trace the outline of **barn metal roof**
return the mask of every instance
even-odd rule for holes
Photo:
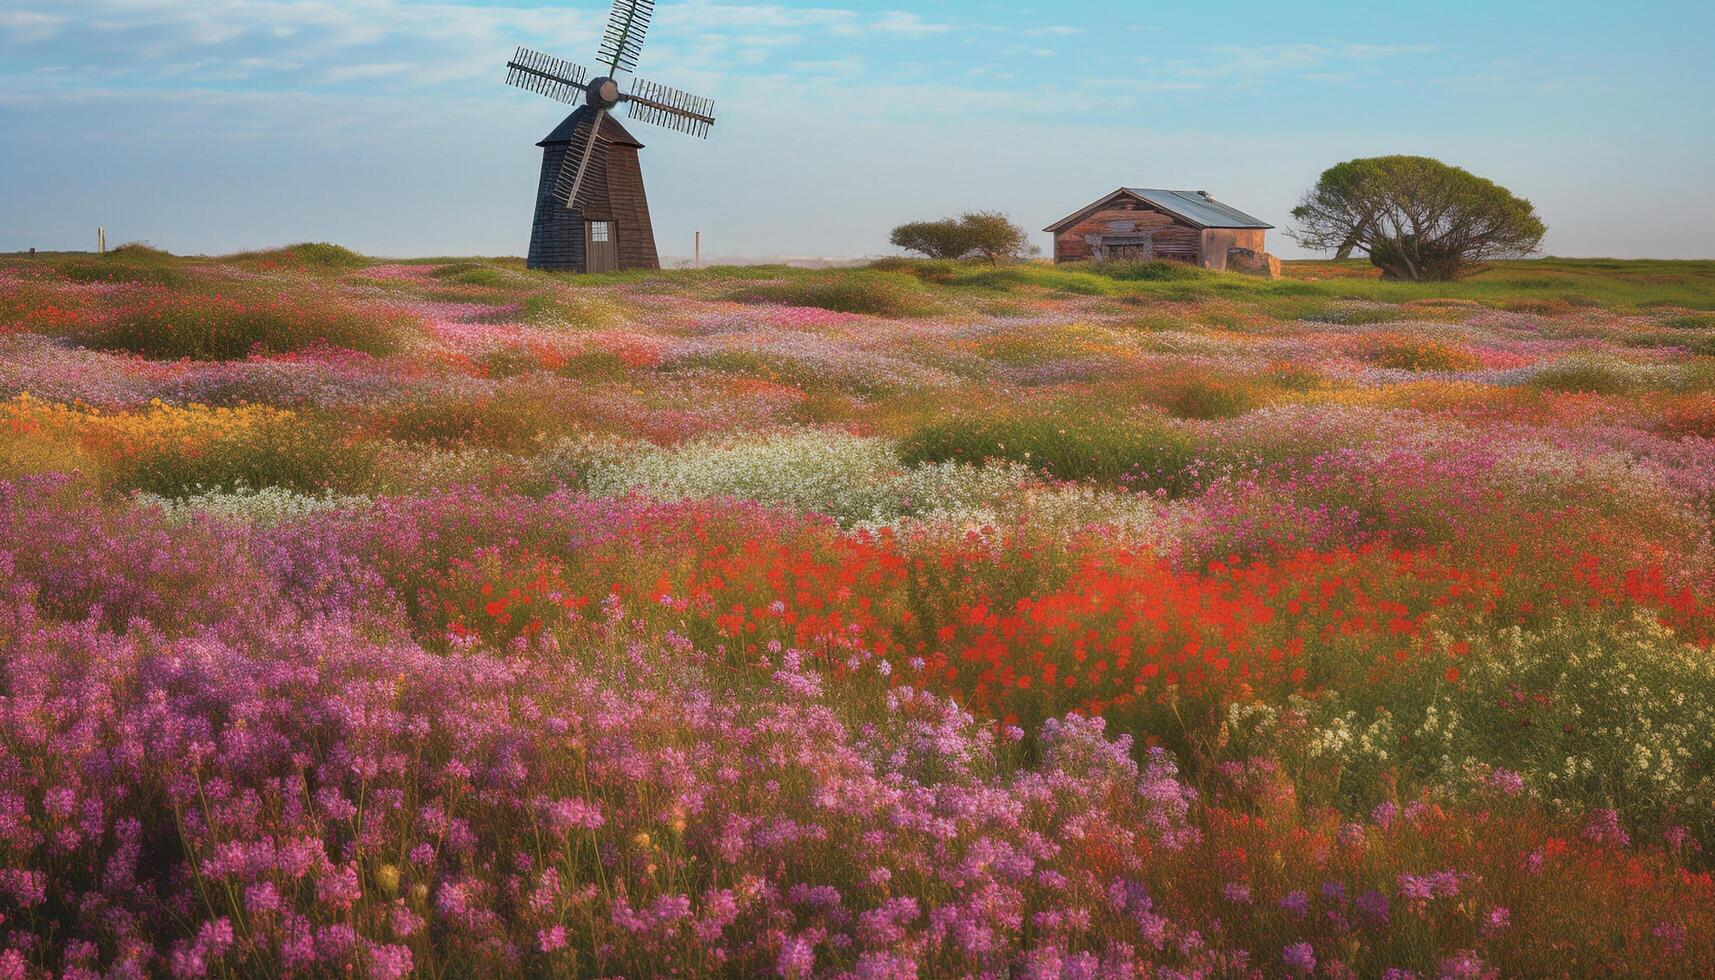
[[[1270,229],[1274,226],[1212,198],[1206,192],[1140,188],[1122,188],[1045,229],[1054,232],[1077,221],[1122,195],[1130,195],[1202,228],[1241,228]]]
[[[592,110],[587,105],[580,107],[567,116],[551,133],[536,145],[547,146],[551,144],[571,142],[577,127],[582,124]],[[641,148],[645,145],[635,139],[611,113],[604,118],[601,134],[611,143]]]
[[[1239,210],[1216,200],[1203,191],[1184,191],[1138,188],[1126,188],[1128,192],[1188,220],[1208,228],[1272,228],[1273,226]]]

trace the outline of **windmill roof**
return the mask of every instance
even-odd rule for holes
[[[1206,192],[1144,188],[1122,188],[1045,229],[1054,232],[1079,220],[1084,216],[1122,195],[1130,195],[1201,228],[1242,228],[1269,229],[1275,226],[1210,197]]]
[[[583,124],[593,110],[587,105],[578,108],[567,116],[553,131],[536,145],[541,146],[571,142],[578,127]],[[604,118],[601,134],[611,143],[641,148],[645,145],[638,141],[611,113]]]

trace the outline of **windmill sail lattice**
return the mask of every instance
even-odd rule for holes
[[[702,138],[706,137],[714,122],[712,101],[642,79],[636,79],[626,108],[630,117]]]
[[[634,70],[641,52],[642,43],[653,15],[654,0],[615,0],[602,45],[598,53],[599,60],[607,64],[610,72]]]
[[[585,96],[587,69],[573,63],[525,48],[520,47],[512,60],[508,62],[507,84],[544,95],[557,101],[571,103]]]

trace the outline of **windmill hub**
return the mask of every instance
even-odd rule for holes
[[[603,110],[611,110],[621,102],[621,91],[616,81],[610,77],[600,77],[591,81],[587,88],[587,101],[590,106]]]

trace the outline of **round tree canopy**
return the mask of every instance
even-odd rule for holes
[[[1301,245],[1345,257],[1356,251],[1365,252],[1386,277],[1418,281],[1454,279],[1474,271],[1485,260],[1534,254],[1547,230],[1530,203],[1495,183],[1432,158],[1417,156],[1387,156],[1350,160],[1327,169],[1293,212],[1297,225],[1290,233]]]

